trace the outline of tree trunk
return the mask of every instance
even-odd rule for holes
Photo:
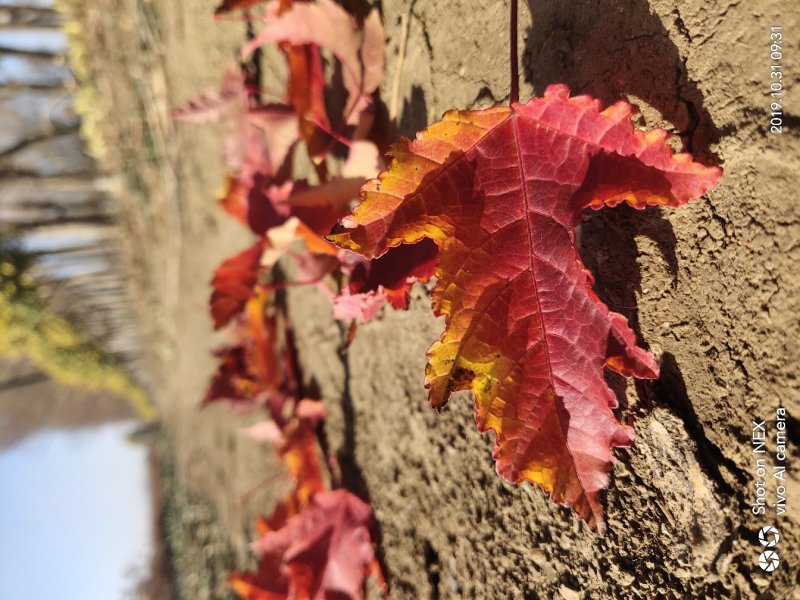
[[[342,339],[322,300],[304,289],[290,293],[303,367],[327,399],[327,434],[351,485],[369,497],[379,523],[386,566],[395,598],[638,598],[789,597],[797,591],[800,512],[791,506],[784,516],[753,516],[750,505],[756,498],[751,422],[766,420],[769,453],[775,453],[776,409],[798,412],[798,278],[800,211],[789,183],[800,170],[800,147],[796,133],[769,134],[769,26],[796,29],[800,11],[783,3],[741,4],[630,0],[608,2],[531,0],[520,20],[524,42],[522,101],[557,81],[609,103],[625,96],[642,109],[641,125],[673,131],[675,145],[726,171],[720,186],[704,198],[675,211],[619,209],[588,214],[582,228],[582,257],[596,276],[595,290],[611,309],[623,313],[662,366],[659,381],[632,383],[610,378],[621,399],[621,418],[635,422],[636,445],[619,453],[607,499],[608,532],[603,538],[582,527],[570,511],[550,504],[538,488],[506,485],[494,472],[491,437],[477,434],[469,396],[452,398],[447,413],[438,416],[427,406],[423,380],[426,348],[438,337],[443,325],[432,318],[427,290],[417,289],[410,312],[388,312],[382,321],[361,328],[341,362],[336,353]],[[401,133],[410,136],[450,108],[479,108],[508,101],[507,3],[494,1],[478,8],[469,1],[406,2],[387,0],[381,4],[390,39],[384,97],[399,80]],[[784,563],[771,574],[759,569],[758,529],[774,524],[783,537],[777,549]],[[794,84],[800,76],[795,37],[785,51],[785,75]],[[402,17],[410,20],[404,61],[399,56]],[[788,420],[793,445],[800,439],[797,419]],[[794,473],[786,485],[796,499],[799,482]],[[774,503],[777,481],[769,476],[768,497]]]

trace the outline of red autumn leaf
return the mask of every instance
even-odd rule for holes
[[[311,260],[303,262],[304,272],[310,272],[313,263],[318,269],[320,278],[329,272],[338,262],[335,258],[338,249],[295,217],[291,217],[281,224],[266,231],[265,237],[240,253],[227,259],[216,269],[212,281],[212,294],[210,300],[211,312],[216,329],[222,328],[243,311],[247,302],[256,295],[260,274],[271,270],[280,258],[289,252],[293,243],[298,240],[302,241]]]
[[[332,227],[348,212],[352,202],[358,198],[360,189],[366,179],[377,175],[383,166],[377,148],[372,142],[360,140],[353,143],[349,151],[347,159],[341,169],[341,175],[319,185],[308,187],[302,182],[297,182],[292,192],[283,204],[277,208],[281,214],[296,216],[313,231],[320,235],[328,234]]]
[[[328,598],[359,599],[363,597],[364,582],[370,573],[379,573],[371,535],[373,525],[370,507],[355,496],[344,490],[318,492],[300,513],[291,517],[281,529],[268,531],[253,546],[271,562],[280,557],[282,572],[288,579],[288,598],[322,600]],[[249,595],[242,598],[260,600],[271,596],[257,596],[251,588]],[[248,583],[255,585],[255,578]]]
[[[226,69],[220,90],[215,88],[207,90],[179,107],[172,110],[172,116],[175,120],[192,123],[199,124],[223,120],[232,112],[247,110],[247,94],[244,78],[239,67],[232,65]]]
[[[299,118],[299,132],[305,142],[309,155],[318,168],[318,173],[322,178],[325,168],[321,166],[329,145],[329,138],[326,132],[331,129],[324,96],[325,84],[323,64],[319,48],[315,44],[300,45],[282,44],[281,46],[286,56],[288,71],[286,102],[293,106]]]
[[[282,556],[278,553],[263,553],[259,562],[258,572],[252,573],[234,572],[229,575],[228,582],[234,591],[244,600],[287,600],[289,591],[289,581],[282,567]],[[256,519],[256,527],[261,538],[271,531],[277,531],[284,527],[289,518],[296,514],[286,503],[280,502],[269,517]]]
[[[257,235],[262,235],[268,230],[284,223],[293,216],[298,218],[311,230],[320,235],[329,233],[334,224],[349,212],[349,203],[356,198],[365,177],[336,178],[316,186],[308,186],[304,180],[292,181],[277,185],[272,177],[256,174],[249,182],[243,177],[229,177],[219,199],[220,203],[225,211],[250,229]]]
[[[247,198],[259,180],[272,180],[285,166],[288,171],[292,149],[299,139],[298,117],[293,106],[275,103],[251,105],[251,94],[240,66],[232,65],[226,69],[221,88],[208,90],[172,111],[173,118],[178,121],[199,124],[215,121],[221,122],[223,126],[223,160],[229,172],[229,178],[223,198],[223,204],[227,210],[247,223],[243,217],[246,213]]]
[[[280,104],[270,104],[251,107],[245,77],[238,65],[231,65],[226,69],[220,89],[208,90],[181,106],[172,110],[172,117],[178,121],[197,124],[219,121],[224,125],[223,146],[223,159],[229,171],[250,184],[255,174],[272,175],[280,169],[298,138],[297,117],[292,107]],[[263,130],[270,132],[265,143]]]
[[[268,419],[253,424],[240,430],[245,435],[256,442],[263,443],[270,443],[276,446],[283,438],[280,428],[276,422],[270,419]]]
[[[260,289],[253,297],[246,302],[242,329],[247,342],[246,347],[248,351],[248,362],[250,370],[255,373],[258,381],[265,392],[272,393],[276,392],[280,380],[278,362],[276,355],[276,346],[277,342],[276,325],[274,318],[266,313],[268,294]]]
[[[212,317],[214,321],[215,329],[219,329],[228,324],[231,319],[242,312],[247,301],[254,296],[254,288],[257,282],[262,257],[266,244],[266,240],[260,240],[244,251],[224,261],[215,271],[212,281],[212,293],[210,301]]]
[[[267,314],[265,308],[267,296],[264,292],[259,291],[246,301],[241,313],[237,318],[234,332],[238,338],[238,342],[213,352],[221,361],[203,401],[203,405],[218,401],[225,401],[241,408],[252,408],[258,401],[265,401],[269,404],[276,404],[274,410],[277,414],[285,401],[285,396],[279,391],[281,376],[276,350],[277,337],[275,320]]]
[[[372,260],[365,260],[347,251],[341,258],[341,270],[349,275],[348,285],[338,296],[333,297],[333,317],[339,320],[366,323],[376,318],[382,308],[387,302],[395,309],[407,309],[410,296],[410,290],[414,282],[427,280],[433,275],[438,256],[438,247],[433,241],[425,239],[415,244],[404,244],[391,248],[383,255]]]
[[[249,225],[248,212],[249,214],[249,200],[250,186],[235,175],[229,174],[221,190],[218,194],[218,200],[221,207],[224,211],[244,225]]]
[[[291,217],[281,225],[272,228],[266,232],[267,245],[261,260],[261,266],[267,269],[272,269],[279,259],[288,254],[293,255],[292,248],[297,240],[302,240],[304,247],[304,254],[322,257],[331,257],[337,255],[337,249],[331,244],[295,217]],[[328,260],[323,260],[323,264],[329,264]]]
[[[326,413],[324,405],[321,401],[305,398],[298,402],[295,409],[295,416],[302,421],[306,423],[313,428],[318,427],[325,419]]]
[[[278,446],[278,451],[295,485],[289,503],[297,509],[307,505],[311,498],[325,487],[319,456],[315,431],[316,426],[312,420],[302,418],[296,414],[283,428],[282,439]]]
[[[293,107],[299,119],[298,125],[300,134],[305,143],[309,155],[314,163],[320,178],[324,179],[326,172],[324,161],[325,155],[329,150],[329,138],[326,132],[331,130],[325,100],[325,90],[324,67],[319,47],[314,44],[292,44],[285,41],[278,44],[286,57],[288,74],[285,98],[287,103]],[[267,19],[272,19],[285,13],[293,7],[295,0],[280,0],[276,9],[268,10],[266,15]],[[298,0],[305,3],[308,0]]]
[[[358,197],[359,191],[366,177],[351,177],[349,178],[335,178],[325,183],[311,187],[306,187],[303,182],[298,182],[295,191],[289,196],[281,209],[287,215],[296,216],[312,230],[322,235],[329,233],[332,228],[343,216],[349,212],[349,203]]]
[[[249,109],[246,115],[247,123],[260,129],[266,133],[266,157],[269,163],[268,174],[275,174],[283,167],[292,149],[300,137],[297,114],[291,106],[280,104],[268,104]]]
[[[229,176],[219,198],[220,205],[231,216],[250,229],[257,235],[261,236],[269,229],[283,223],[290,215],[291,211],[288,205],[288,200],[295,185],[290,181],[276,186],[272,177],[257,173],[250,179],[243,177],[233,177]]]
[[[602,376],[604,365],[626,376],[657,378],[659,368],[650,354],[635,345],[635,336],[622,316],[612,312],[592,293],[591,279],[574,246],[574,232],[584,209],[615,205],[623,201],[640,210],[647,205],[679,206],[713,188],[722,171],[695,163],[688,154],[672,154],[662,130],[634,131],[630,118],[634,108],[623,100],[602,111],[599,101],[586,96],[569,97],[565,85],[550,86],[541,99],[478,111],[451,111],[411,141],[402,140],[390,150],[393,160],[388,170],[362,188],[363,202],[330,240],[370,258],[383,255],[390,248],[431,238],[440,247],[433,301],[434,313],[445,316],[446,330],[430,349],[426,378],[430,402],[436,409],[444,406],[452,392],[468,388],[474,392],[479,430],[496,433],[494,456],[498,473],[511,482],[531,481],[541,486],[555,502],[570,505],[591,526],[604,529],[600,492],[606,486],[613,459],[611,447],[630,445],[634,431],[619,423],[612,411],[618,402]]]
[[[268,442],[273,445],[282,463],[286,468],[294,484],[293,490],[283,503],[291,516],[304,508],[315,494],[325,489],[325,485],[316,436],[316,430],[319,424],[324,418],[324,409],[321,402],[308,399],[298,401],[294,400],[294,413],[289,419],[272,419],[260,422],[242,430],[244,434],[259,442]]]
[[[259,564],[259,570],[255,573],[232,572],[228,577],[228,583],[238,596],[244,600],[288,600],[289,581],[281,569],[281,559],[280,555],[269,554],[262,557]]]
[[[381,291],[372,291],[352,294],[346,288],[342,293],[332,298],[333,304],[333,317],[338,320],[361,323],[362,324],[369,322],[376,318],[387,301],[387,296]]]
[[[332,0],[318,0],[314,2],[298,2],[276,16],[268,16],[266,26],[243,50],[246,57],[255,49],[268,43],[287,43],[297,46],[318,46],[329,50],[341,62],[343,69],[343,83],[349,94],[344,113],[349,124],[355,124],[359,113],[370,104],[369,97],[379,86],[383,76],[384,64],[384,31],[377,12],[373,11],[365,18],[363,27],[359,27],[356,19]],[[306,80],[313,81],[320,79],[309,76]],[[290,72],[293,66],[290,60]]]
[[[250,370],[247,358],[247,349],[245,345],[238,344],[224,347],[215,351],[214,355],[220,359],[220,363],[202,403],[204,406],[213,402],[224,401],[245,408],[253,408],[261,386],[256,375]]]
[[[417,244],[402,244],[392,248],[379,257],[369,261],[359,262],[354,266],[350,275],[349,288],[350,292],[355,294],[373,291],[379,291],[384,293],[394,308],[405,309],[408,305],[410,286],[417,280],[427,280],[433,275],[438,257],[438,247],[432,240],[424,239]]]

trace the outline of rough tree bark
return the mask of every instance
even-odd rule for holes
[[[492,442],[476,433],[469,396],[451,400],[449,412],[439,417],[426,405],[422,383],[426,349],[443,327],[430,315],[428,291],[419,288],[410,312],[386,314],[382,321],[363,327],[341,362],[335,352],[342,339],[322,301],[303,290],[291,294],[303,368],[322,391],[330,415],[325,428],[351,485],[369,497],[380,525],[383,553],[396,598],[586,598],[789,597],[796,592],[800,510],[782,520],[784,567],[768,575],[758,568],[757,528],[775,521],[751,516],[752,487],[751,420],[774,420],[778,405],[798,415],[797,270],[800,213],[788,183],[800,167],[800,146],[796,136],[768,134],[769,25],[798,26],[798,10],[777,2],[759,4],[624,0],[609,2],[531,0],[520,20],[525,51],[522,99],[554,82],[566,82],[575,93],[589,93],[609,103],[625,95],[642,109],[641,125],[674,131],[676,145],[725,170],[723,182],[708,196],[677,211],[608,211],[587,215],[582,230],[582,256],[597,277],[596,290],[612,309],[624,314],[660,361],[663,375],[656,383],[612,380],[622,401],[621,418],[635,420],[636,446],[621,452],[607,497],[609,532],[600,538],[579,525],[569,511],[550,505],[536,488],[507,486],[495,475],[490,453]],[[385,92],[399,79],[401,132],[410,136],[451,107],[478,108],[508,100],[506,2],[490,2],[478,9],[467,1],[404,2],[388,0],[381,3],[390,41]],[[788,42],[785,70],[790,87],[798,82],[797,42]],[[403,19],[409,19],[406,57],[398,57]],[[797,420],[789,420],[792,443],[800,440]],[[788,486],[797,498],[798,482],[794,474]]]

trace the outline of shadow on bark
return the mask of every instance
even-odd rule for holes
[[[582,224],[580,249],[583,260],[595,277],[594,289],[598,295],[612,310],[625,316],[633,329],[640,334],[637,294],[642,292],[642,277],[637,259],[640,253],[636,241],[637,237],[644,236],[652,240],[656,246],[671,278],[670,287],[675,288],[678,283],[678,265],[675,251],[676,237],[671,223],[665,219],[660,209],[652,207],[640,212],[623,204],[614,209],[586,213],[586,221]]]
[[[742,494],[734,489],[727,474],[733,474],[741,490],[748,484],[748,476],[740,470],[734,461],[726,457],[721,450],[706,437],[704,427],[689,398],[681,371],[675,358],[671,353],[665,352],[662,357],[660,378],[651,385],[656,402],[669,408],[682,419],[685,429],[697,445],[696,456],[698,461],[726,496],[733,497]]]
[[[409,98],[404,99],[399,121],[397,128],[400,134],[413,139],[417,132],[421,131],[429,125],[428,120],[428,109],[424,91],[419,85],[414,85],[411,90],[411,94]]]
[[[522,63],[524,76],[539,96],[550,83],[565,82],[574,94],[590,94],[608,105],[627,96],[634,103],[639,99],[660,113],[679,135],[685,150],[707,165],[718,165],[721,161],[710,149],[720,138],[720,132],[705,106],[703,94],[688,74],[686,63],[673,39],[681,36],[691,45],[691,38],[677,8],[670,14],[671,24],[666,26],[645,0],[621,0],[603,3],[581,0],[546,2],[528,0],[531,16]],[[580,251],[586,265],[595,276],[595,292],[611,309],[624,315],[636,333],[640,344],[647,347],[642,341],[636,295],[643,290],[636,237],[645,236],[654,242],[672,278],[671,286],[676,288],[679,274],[675,249],[676,237],[671,224],[656,207],[641,211],[622,206],[612,211],[588,212],[581,233]],[[642,408],[649,411],[655,403],[667,406],[683,420],[687,431],[697,443],[699,460],[724,493],[733,495],[732,481],[742,482],[743,473],[705,436],[704,428],[692,405],[680,370],[674,356],[666,352],[662,357],[661,376],[656,382],[636,381],[636,387]],[[624,381],[611,375],[607,379],[624,409],[626,405]]]
[[[352,380],[349,359],[343,343],[341,357],[345,383],[342,393],[340,406],[342,411],[343,441],[341,447],[337,449],[334,457],[324,424],[319,427],[318,436],[323,455],[328,463],[334,458],[338,468],[332,469],[333,487],[347,489],[372,507],[369,488],[356,455],[356,436],[357,418],[350,388]],[[375,544],[377,558],[387,582],[391,586],[392,579],[386,563],[382,532],[379,520],[373,516],[372,533]],[[319,382],[312,376],[302,384],[302,393],[304,397],[319,399],[323,397]],[[345,326],[339,322],[341,339],[347,340],[347,331]]]
[[[562,82],[569,85],[573,93],[590,94],[602,100],[606,105],[626,96],[638,97],[654,108],[676,128],[686,149],[707,164],[719,164],[719,158],[710,152],[710,146],[719,140],[719,131],[704,105],[704,98],[696,83],[689,77],[684,59],[658,16],[650,12],[649,3],[643,0],[622,0],[598,3],[590,0],[577,0],[550,2],[528,0],[533,23],[527,31],[526,44],[522,60],[525,79],[533,85],[537,94],[541,94],[548,84]],[[672,15],[675,30],[691,44],[690,37],[677,9]]]
[[[719,131],[705,108],[702,94],[687,73],[685,62],[658,16],[651,13],[648,3],[642,0],[622,0],[606,3],[577,0],[544,3],[528,0],[532,21],[528,29],[523,60],[524,76],[540,95],[550,83],[564,82],[576,93],[592,94],[607,105],[627,96],[636,96],[654,108],[677,129],[686,149],[706,164],[716,164],[720,161],[708,148],[719,139]],[[636,211],[627,207],[619,207],[613,211],[587,212],[588,222],[583,225],[581,251],[585,262],[596,277],[595,291],[609,307],[627,317],[633,329],[640,335],[635,293],[641,290],[641,275],[637,260],[638,252],[635,240],[636,236],[647,236],[657,245],[673,279],[672,286],[677,285],[678,272],[675,251],[676,238],[671,225],[658,209]],[[678,11],[672,15],[678,33],[690,39]]]

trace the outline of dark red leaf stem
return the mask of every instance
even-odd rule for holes
[[[510,70],[511,74],[510,97],[510,104],[519,102],[519,78],[518,65],[517,28],[518,0],[511,0],[510,5]]]

